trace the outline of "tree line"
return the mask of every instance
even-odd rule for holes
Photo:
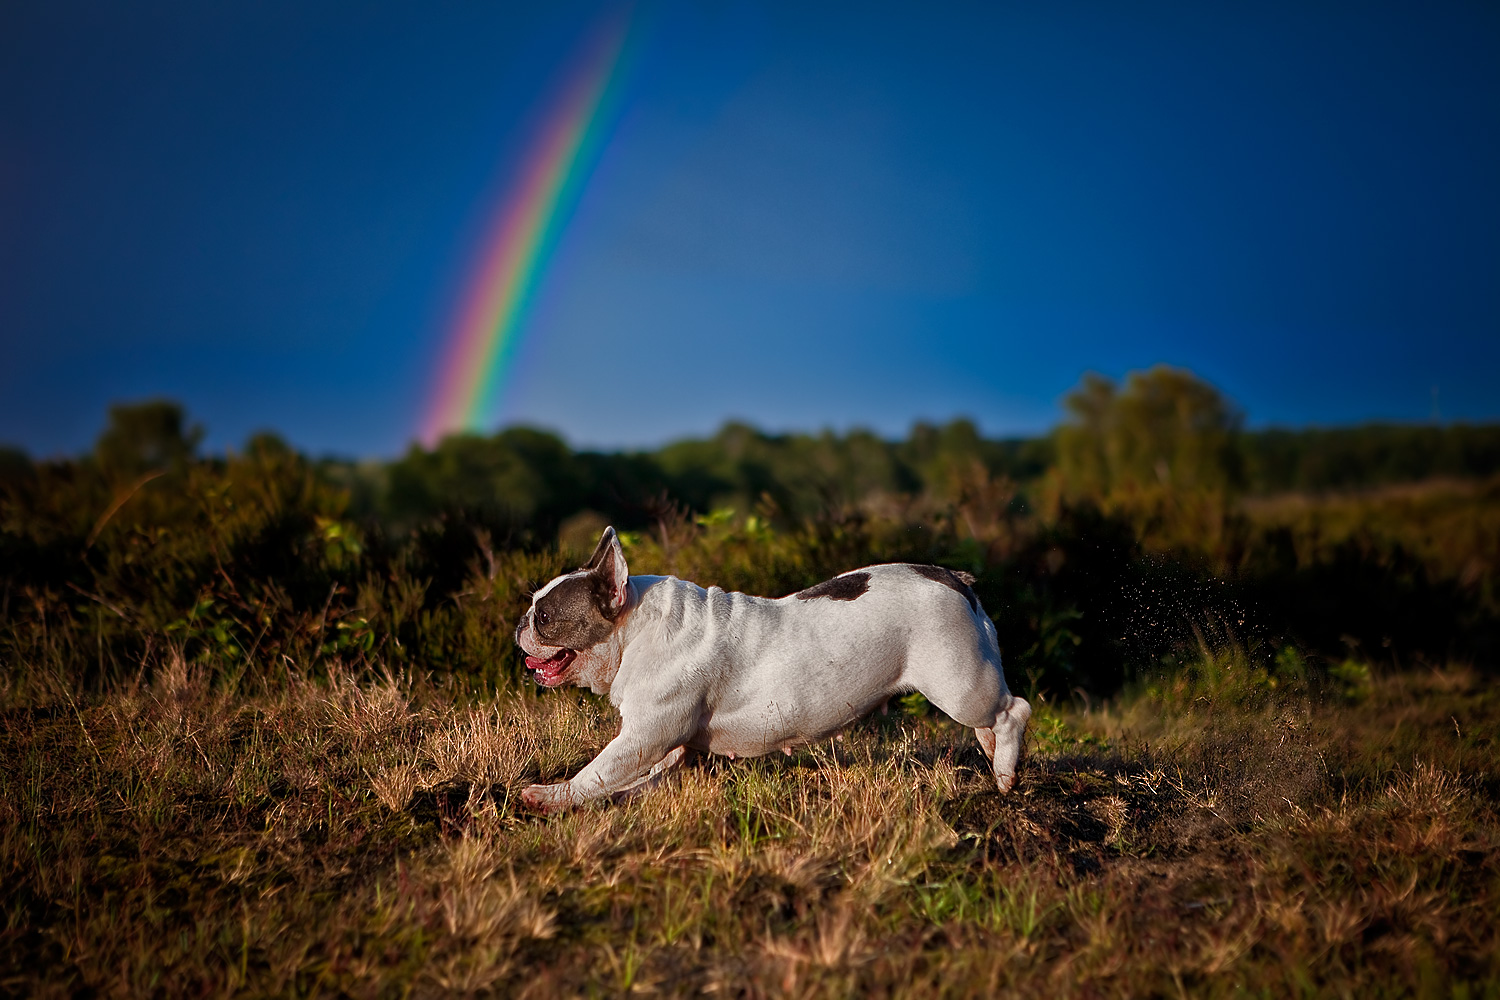
[[[741,422],[728,422],[710,438],[681,440],[654,450],[606,452],[573,449],[558,433],[520,425],[488,434],[452,434],[428,449],[416,444],[391,462],[316,459],[320,474],[349,491],[355,512],[403,527],[449,511],[482,517],[514,540],[550,541],[568,518],[588,510],[628,527],[651,523],[665,504],[703,513],[715,510],[760,511],[786,524],[882,496],[956,497],[976,475],[1013,482],[1026,494],[1044,482],[1073,497],[1159,489],[1220,491],[1240,495],[1357,490],[1436,478],[1479,479],[1500,473],[1500,424],[1372,424],[1333,428],[1245,430],[1239,408],[1209,384],[1182,369],[1161,366],[1130,374],[1121,384],[1092,374],[1063,399],[1067,417],[1052,433],[1032,438],[985,438],[970,420],[914,424],[905,439],[888,440],[869,431],[769,434]],[[198,458],[202,435],[176,403],[161,400],[114,407],[93,452],[75,460],[114,478],[170,467]],[[19,449],[0,449],[0,476],[14,481],[32,474],[35,464]],[[262,433],[246,442],[244,453],[291,453],[291,446],[272,433]]]

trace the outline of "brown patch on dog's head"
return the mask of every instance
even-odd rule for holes
[[[839,601],[853,601],[867,592],[870,576],[868,572],[854,572],[830,579],[795,594],[799,600],[809,600],[823,598]]]
[[[532,627],[538,639],[548,645],[575,650],[585,650],[606,640],[624,608],[628,583],[628,568],[615,530],[610,526],[604,532],[589,562],[550,587],[536,600],[530,612]]]

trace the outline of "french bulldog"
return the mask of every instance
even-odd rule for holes
[[[544,813],[639,790],[682,761],[687,747],[739,758],[785,750],[829,736],[895,695],[916,690],[951,717],[975,730],[1002,794],[1012,787],[1031,708],[1027,701],[1009,693],[1001,665],[996,629],[970,587],[972,576],[932,565],[882,564],[855,570],[778,600],[697,586],[671,576],[631,576],[616,531],[607,527],[588,563],[536,591],[514,634],[538,683],[549,688],[571,683],[607,695],[622,717],[621,733],[570,781],[526,787],[521,800]]]

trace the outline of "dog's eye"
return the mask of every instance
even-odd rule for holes
[[[539,626],[543,626],[549,623],[549,617],[548,613],[538,608],[534,614],[535,624]]]

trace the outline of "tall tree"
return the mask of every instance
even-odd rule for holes
[[[168,400],[157,399],[135,404],[118,404],[110,407],[110,423],[95,442],[95,457],[105,474],[113,478],[135,477],[149,472],[179,470],[195,457],[204,432],[201,426],[188,427],[182,405]]]
[[[1063,400],[1070,417],[1057,431],[1058,469],[1065,483],[1072,491],[1095,494],[1154,488],[1227,490],[1240,487],[1243,476],[1239,448],[1240,412],[1216,388],[1184,369],[1160,365],[1143,372],[1130,372],[1122,390],[1107,378],[1091,373]]]

